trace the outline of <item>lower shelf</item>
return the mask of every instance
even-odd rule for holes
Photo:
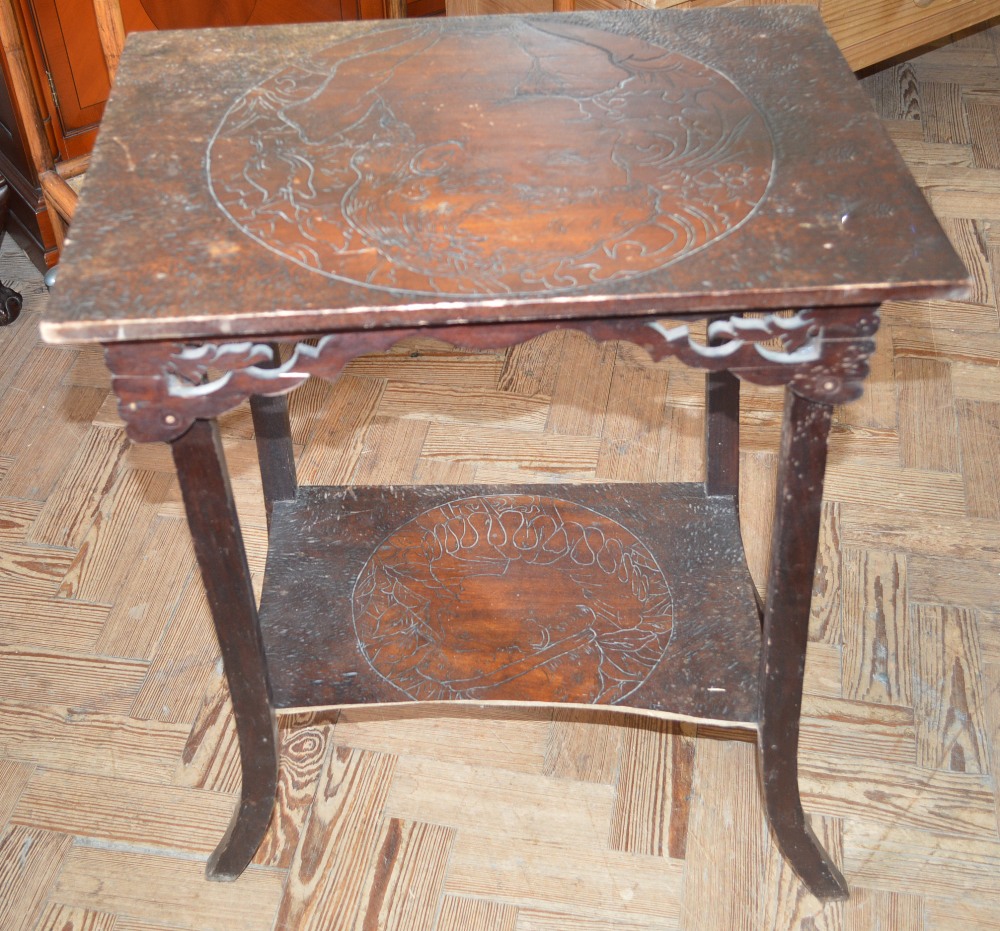
[[[260,614],[275,704],[278,709],[418,701],[447,701],[599,705],[723,723],[756,723],[758,711],[759,619],[732,498],[706,497],[702,485],[597,484],[589,485],[312,487],[275,506]]]

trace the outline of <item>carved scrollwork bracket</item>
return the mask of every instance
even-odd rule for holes
[[[469,349],[493,349],[514,345],[555,328],[579,329],[597,340],[627,340],[646,350],[654,361],[671,356],[692,367],[710,371],[729,370],[743,380],[764,385],[788,385],[801,396],[826,403],[845,403],[860,396],[878,325],[878,308],[868,306],[801,311],[789,318],[772,314],[757,319],[738,316],[711,321],[706,345],[696,341],[686,325],[671,327],[647,318],[617,318],[358,331],[324,336],[316,342],[298,342],[284,363],[276,359],[270,345],[252,342],[161,342],[110,344],[105,351],[121,413],[131,438],[138,441],[171,440],[183,434],[196,419],[215,418],[253,395],[273,396],[289,392],[313,376],[334,379],[350,359],[365,353],[383,350],[414,334],[432,337]]]
[[[797,394],[812,400],[833,404],[847,403],[861,396],[868,371],[868,359],[875,350],[874,336],[879,326],[878,306],[860,306],[821,310],[804,309],[789,318],[769,314],[759,319],[739,317],[712,321],[708,327],[708,346],[693,341],[686,325],[669,329],[658,323],[651,324],[667,342],[670,350],[655,349],[650,352],[654,359],[672,356],[693,367],[714,371],[728,370],[743,380],[762,385],[789,385]]]

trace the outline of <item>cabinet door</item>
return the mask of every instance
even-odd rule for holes
[[[91,150],[95,133],[110,87],[100,43],[92,0],[31,0],[30,5],[42,51],[42,79],[48,78],[48,89],[53,93],[45,103],[57,116],[53,128],[60,157],[70,158]]]

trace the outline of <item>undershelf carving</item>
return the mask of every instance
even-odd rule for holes
[[[625,340],[643,348],[654,362],[670,356],[692,367],[708,371],[729,370],[745,381],[763,385],[789,385],[799,395],[825,403],[846,403],[860,396],[878,325],[878,308],[865,306],[821,310],[804,309],[789,317],[770,314],[757,319],[735,316],[709,322],[706,345],[694,340],[686,323],[671,327],[650,318],[575,320],[376,330],[329,334],[316,341],[298,341],[287,359],[279,364],[272,346],[255,342],[115,344],[106,347],[106,357],[129,436],[136,441],[172,440],[184,433],[196,419],[214,418],[254,395],[273,396],[287,393],[315,375],[332,381],[353,357],[387,349],[403,339],[417,335],[438,338],[464,349],[495,349],[515,345],[555,328],[578,329],[598,341]]]

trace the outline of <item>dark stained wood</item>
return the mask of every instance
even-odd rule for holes
[[[267,520],[269,525],[275,501],[294,499],[297,489],[296,473],[287,398],[283,395],[265,397],[255,395],[250,398],[250,404],[261,475]],[[274,368],[281,364],[277,344],[272,344],[272,359],[263,367]]]
[[[843,876],[816,838],[802,810],[798,782],[798,735],[813,578],[820,526],[822,488],[832,410],[831,405],[808,400],[787,389],[781,441],[774,524],[765,604],[760,673],[761,703],[759,738],[762,781],[768,818],[781,851],[816,897],[828,899],[846,898],[849,893]]]
[[[690,366],[722,375],[727,372],[759,385],[792,384],[801,394],[832,403],[845,403],[860,397],[879,320],[877,307],[835,307],[822,311],[802,310],[792,319],[774,316],[752,321],[735,317],[713,322],[714,346],[706,347],[693,340],[687,324],[668,328],[658,319],[628,318],[566,320],[354,331],[347,340],[341,333],[331,333],[317,341],[300,342],[281,366],[272,366],[273,352],[269,345],[249,342],[186,344],[168,342],[108,343],[105,354],[130,438],[141,441],[170,440],[185,431],[195,419],[215,417],[252,396],[275,396],[292,390],[312,375],[334,379],[348,361],[364,353],[385,349],[406,338],[417,335],[433,336],[468,348],[498,348],[513,345],[560,327],[578,328],[598,340],[628,340],[647,351],[654,362],[672,356]],[[725,401],[723,419],[732,420],[738,395]],[[736,438],[730,423],[725,444],[731,457]],[[778,336],[785,351],[761,345]],[[722,429],[710,421],[709,432]]]
[[[228,830],[206,866],[208,879],[233,880],[246,868],[260,844],[271,818],[277,785],[277,733],[254,595],[238,520],[217,427],[214,422],[198,421],[190,430],[171,444],[197,557],[216,628],[233,705],[240,748],[242,784],[240,802]]]
[[[812,892],[824,898],[847,894],[842,878],[805,823],[796,782],[798,719],[831,406],[860,397],[884,299],[958,294],[967,276],[814,10],[762,9],[595,13],[146,35],[129,44],[43,335],[52,342],[101,341],[130,437],[171,441],[233,695],[243,767],[243,807],[209,869],[215,876],[234,876],[246,865],[266,826],[277,779],[272,708],[417,701],[593,703],[709,722],[758,725],[766,805],[779,845]],[[474,349],[508,346],[558,327],[576,327],[597,340],[630,340],[656,360],[669,357],[709,373],[706,484],[296,488],[284,395],[312,377],[335,379],[348,360],[420,334]],[[763,640],[737,519],[739,379],[788,387]],[[258,618],[218,438],[206,422],[251,397],[269,513],[269,560]],[[712,316],[708,346],[694,340],[684,319]],[[270,343],[281,336],[295,344],[279,366]],[[794,316],[743,316],[793,306]]]
[[[730,371],[710,372],[706,379],[705,412],[705,438],[706,488],[708,494],[731,495],[738,501],[739,481],[739,428],[740,391],[738,379]],[[709,338],[709,344],[717,346],[724,343],[724,339],[717,335]]]
[[[277,708],[423,700],[596,703],[733,722],[756,722],[758,618],[732,500],[706,497],[700,485],[608,485],[582,486],[424,486],[304,488],[296,501],[276,503],[260,613]],[[716,638],[724,638],[726,651],[716,649]]]
[[[215,316],[226,318],[230,336],[352,330],[363,312],[366,327],[403,327],[466,322],[869,303],[946,292],[961,285],[966,273],[951,250],[941,248],[940,227],[813,9],[777,8],[595,13],[273,27],[266,31],[147,33],[130,40],[88,180],[88,196],[41,332],[51,341],[215,338]],[[258,161],[256,139],[267,139],[271,157]],[[169,256],[142,245],[169,242]]]

